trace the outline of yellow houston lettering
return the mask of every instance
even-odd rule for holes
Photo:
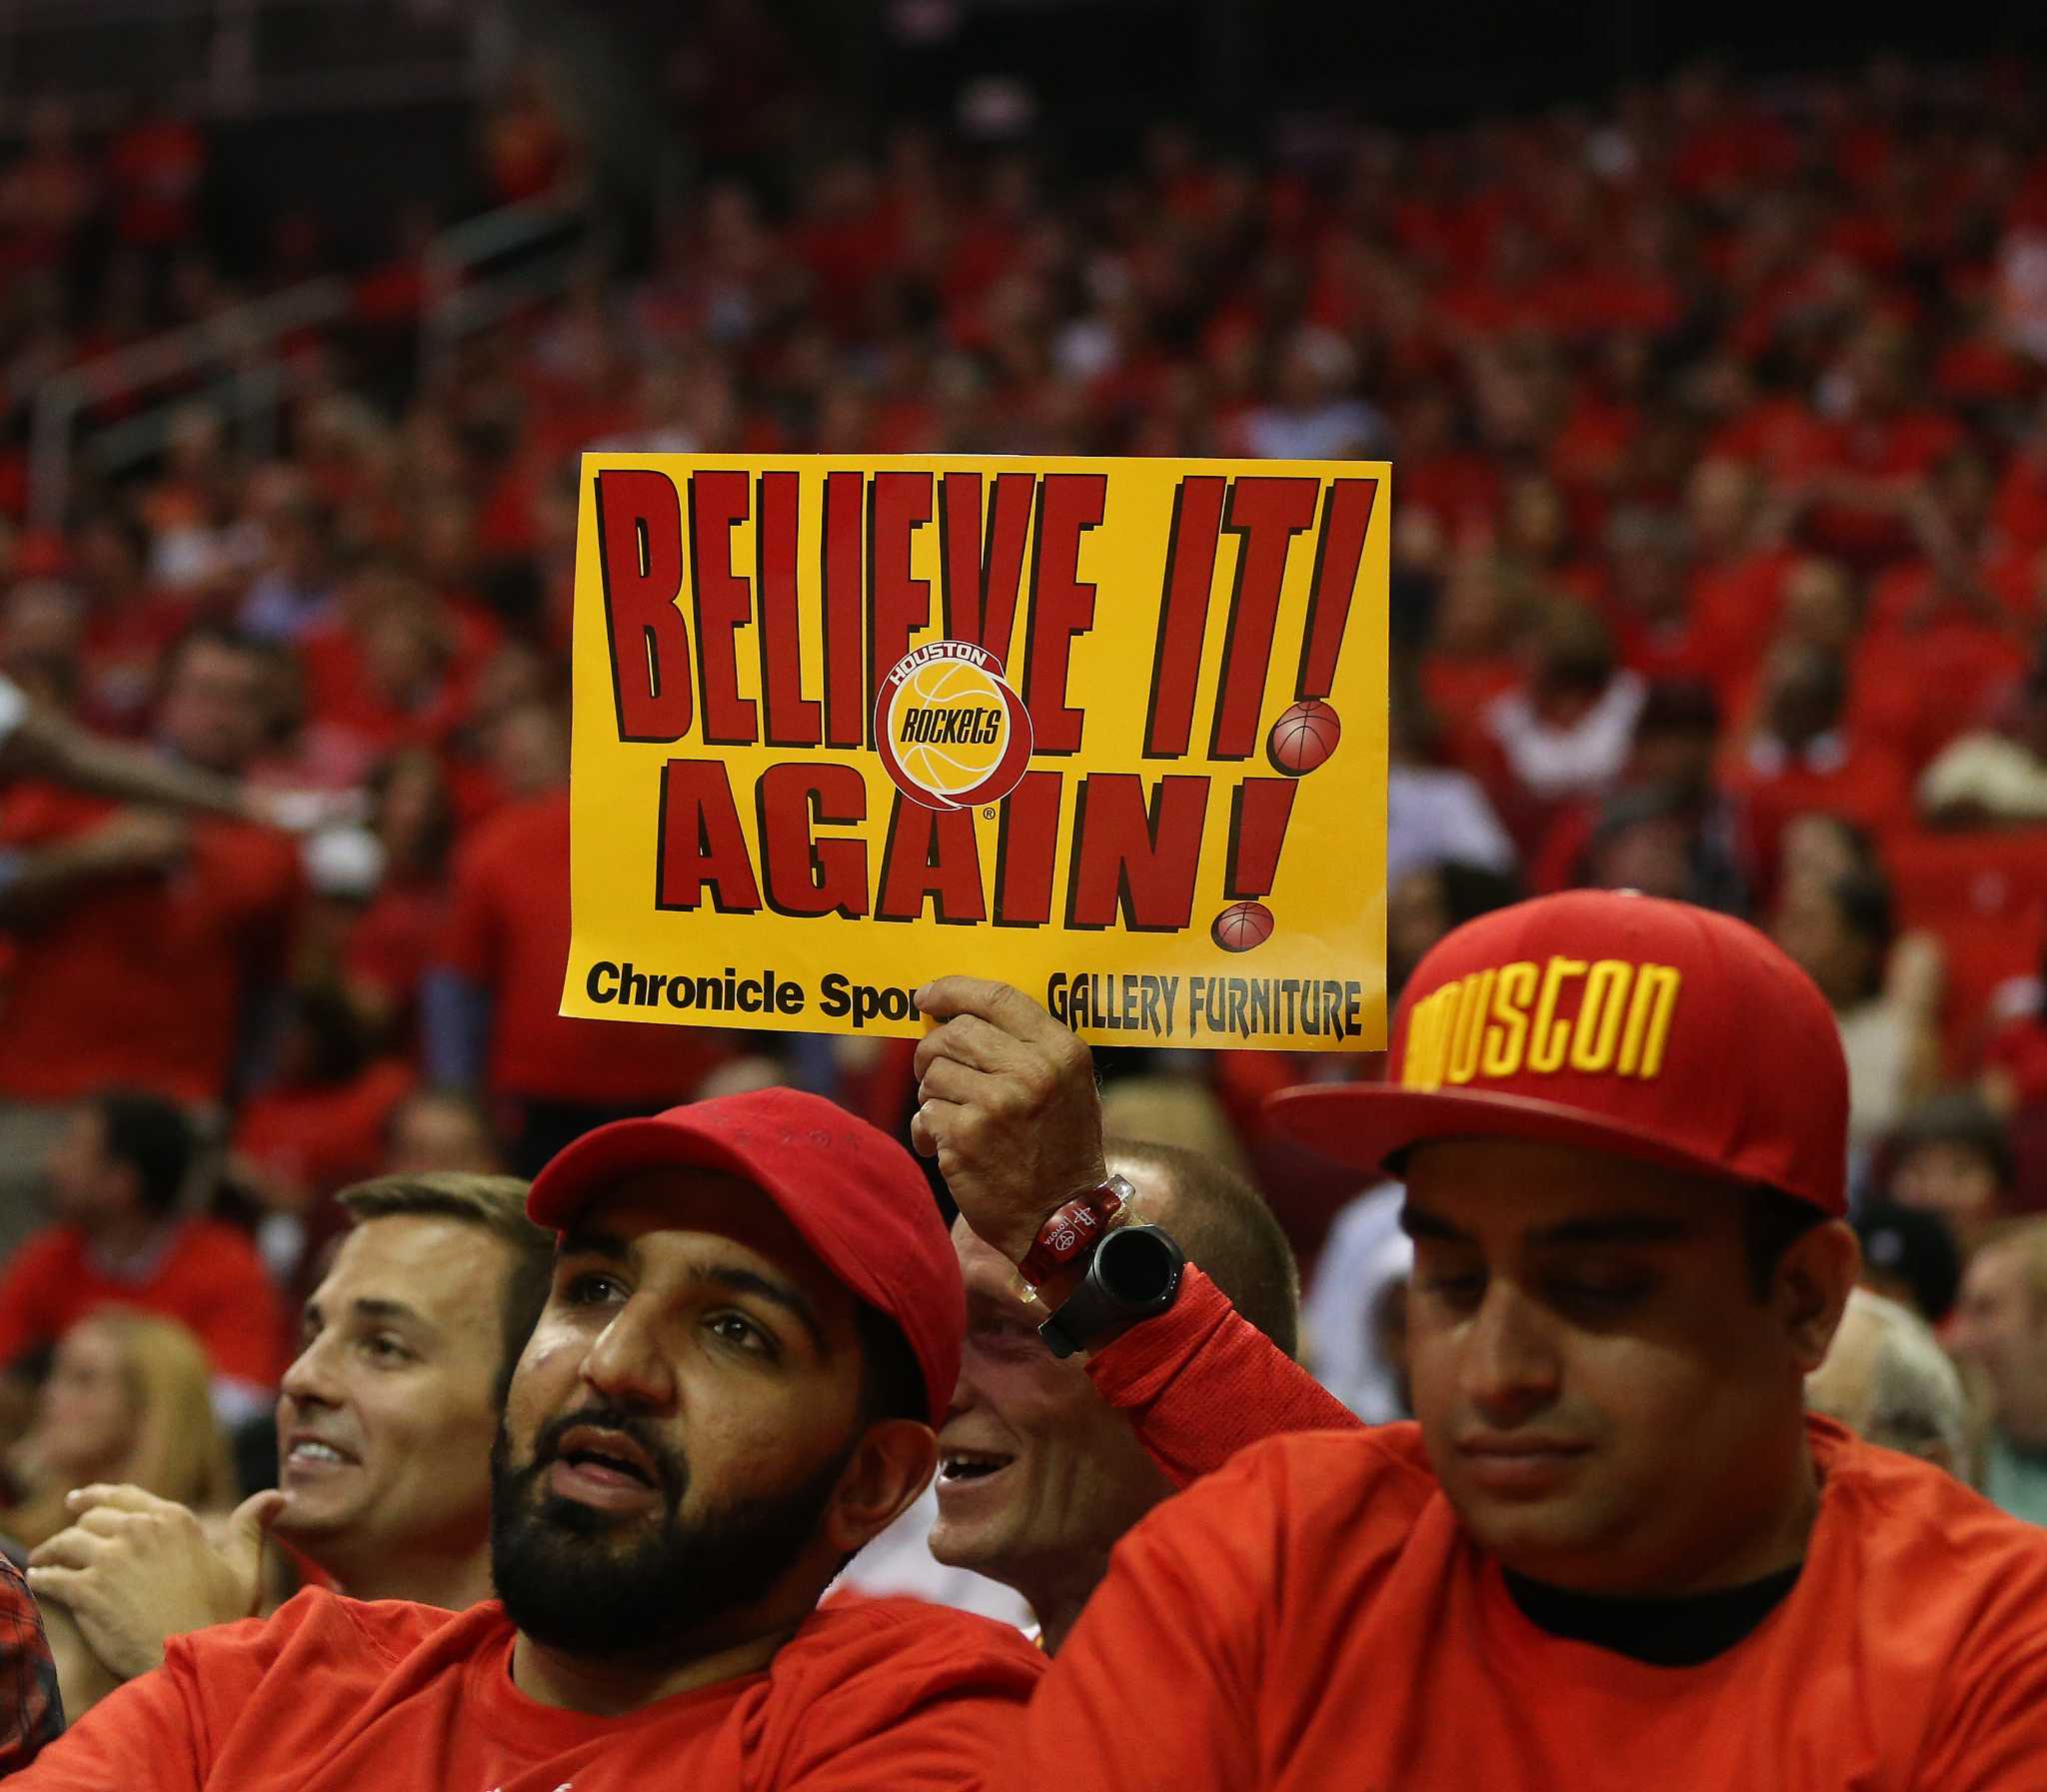
[[[1507,1079],[1526,1071],[1543,1076],[1568,1068],[1584,1074],[1612,1073],[1647,1080],[1661,1073],[1682,978],[1676,967],[1608,958],[1590,962],[1555,955],[1540,965],[1527,959],[1483,968],[1446,982],[1417,1001],[1409,1011],[1400,1074],[1401,1086],[1421,1091],[1484,1079]],[[1584,983],[1574,1017],[1560,1018],[1557,1011],[1567,984],[1581,977]]]
[[[1499,969],[1492,1005],[1491,1024],[1487,1029],[1482,1060],[1483,1072],[1489,1077],[1507,1077],[1516,1074],[1522,1066],[1528,1031],[1527,1007],[1534,996],[1538,981],[1538,968],[1531,960],[1510,962]]]

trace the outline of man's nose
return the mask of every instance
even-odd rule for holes
[[[1488,1283],[1479,1308],[1465,1337],[1461,1379],[1466,1397],[1489,1423],[1505,1426],[1520,1424],[1553,1401],[1560,1388],[1560,1364],[1551,1325],[1539,1303],[1505,1277],[1495,1276]]]

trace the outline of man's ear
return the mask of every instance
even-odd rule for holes
[[[851,1554],[881,1532],[920,1497],[933,1478],[938,1462],[937,1435],[928,1424],[898,1417],[870,1424],[841,1475],[826,1515],[826,1533],[838,1554]]]
[[[1862,1258],[1859,1243],[1852,1229],[1844,1221],[1832,1220],[1807,1230],[1788,1246],[1777,1268],[1772,1301],[1802,1372],[1811,1373],[1824,1360],[1860,1272]]]

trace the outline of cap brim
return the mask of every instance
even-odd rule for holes
[[[527,1214],[535,1223],[559,1231],[567,1228],[601,1188],[620,1177],[642,1169],[697,1168],[719,1170],[755,1181],[755,1169],[745,1158],[712,1137],[688,1130],[661,1115],[615,1121],[582,1135],[556,1155],[533,1182],[528,1199]]]
[[[1513,1094],[1407,1090],[1396,1086],[1347,1084],[1313,1086],[1278,1091],[1267,1099],[1264,1109],[1274,1129],[1295,1142],[1337,1162],[1376,1174],[1396,1174],[1395,1160],[1416,1145],[1462,1139],[1509,1139],[1598,1150],[1657,1165],[1728,1178],[1726,1165],[1632,1126],[1556,1103]]]

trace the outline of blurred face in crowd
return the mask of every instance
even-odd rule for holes
[[[306,1305],[303,1347],[284,1377],[277,1421],[282,1487],[290,1497],[276,1528],[358,1596],[429,1596],[425,1590],[480,1564],[488,1527],[490,1447],[497,1425],[496,1392],[504,1361],[503,1304],[512,1261],[509,1247],[473,1223],[436,1215],[396,1214],[367,1219],[346,1235],[331,1268]]]
[[[107,1153],[105,1123],[96,1107],[85,1103],[74,1109],[44,1165],[53,1213],[58,1220],[91,1228],[130,1215],[137,1203],[134,1170]]]
[[[240,774],[259,751],[265,733],[267,696],[264,664],[260,655],[237,646],[200,638],[188,643],[173,661],[160,705],[157,730],[167,746],[182,759],[198,767],[228,775]]]
[[[1962,1140],[1930,1140],[1913,1146],[1902,1155],[1890,1177],[1889,1197],[1898,1205],[1937,1214],[1958,1231],[1966,1231],[1995,1216],[2001,1191],[1996,1168],[1981,1150]]]
[[[1449,918],[1440,874],[1433,866],[1417,868],[1393,883],[1388,892],[1387,941],[1389,992],[1396,993],[1428,950],[1449,930]]]
[[[968,1293],[968,1329],[959,1384],[940,1440],[939,1515],[929,1541],[941,1562],[976,1569],[1021,1591],[1044,1618],[1065,1586],[1077,1579],[1081,1597],[1101,1577],[1111,1545],[1173,1488],[1137,1440],[1126,1418],[1102,1399],[1077,1361],[1056,1359],[1036,1332],[1044,1315],[1018,1295],[1014,1265],[973,1233],[962,1219],[953,1230]]]
[[[843,1558],[891,1522],[930,1479],[935,1447],[928,1427],[903,1418],[869,1423],[864,1408],[865,1365],[854,1300],[780,1211],[751,1184],[704,1170],[649,1170],[621,1178],[563,1236],[550,1298],[516,1371],[494,1455],[492,1566],[495,1585],[520,1631],[541,1645],[584,1660],[674,1664],[757,1638],[809,1611]]]
[[[136,1392],[121,1344],[111,1331],[87,1319],[71,1328],[58,1345],[42,1392],[37,1440],[40,1456],[52,1476],[71,1487],[104,1478],[117,1479],[127,1458],[136,1416]]]
[[[1616,1594],[1677,1594],[1745,1583],[1795,1561],[1812,1511],[1802,1423],[1802,1377],[1819,1363],[1854,1278],[1854,1241],[1843,1225],[1824,1225],[1790,1245],[1766,1295],[1758,1298],[1745,1252],[1743,1191],[1709,1178],[1648,1167],[1595,1151],[1500,1139],[1420,1145],[1409,1154],[1404,1222],[1416,1245],[1406,1311],[1413,1402],[1431,1462],[1463,1524],[1506,1567],[1560,1588]]]
[[[1871,974],[1872,944],[1849,927],[1829,887],[1815,880],[1801,879],[1784,883],[1770,930],[1774,940],[1814,981],[1837,1009],[1853,1005],[1868,993]]]
[[[1950,1342],[1957,1356],[1978,1366],[1988,1382],[1999,1429],[2014,1441],[2033,1448],[2047,1447],[2047,1302],[2025,1246],[2018,1242],[2001,1242],[1981,1248],[1967,1268],[1951,1327]]]
[[[498,1173],[503,1167],[496,1144],[484,1119],[466,1100],[427,1092],[412,1096],[393,1113],[384,1173],[462,1172],[484,1174]]]

